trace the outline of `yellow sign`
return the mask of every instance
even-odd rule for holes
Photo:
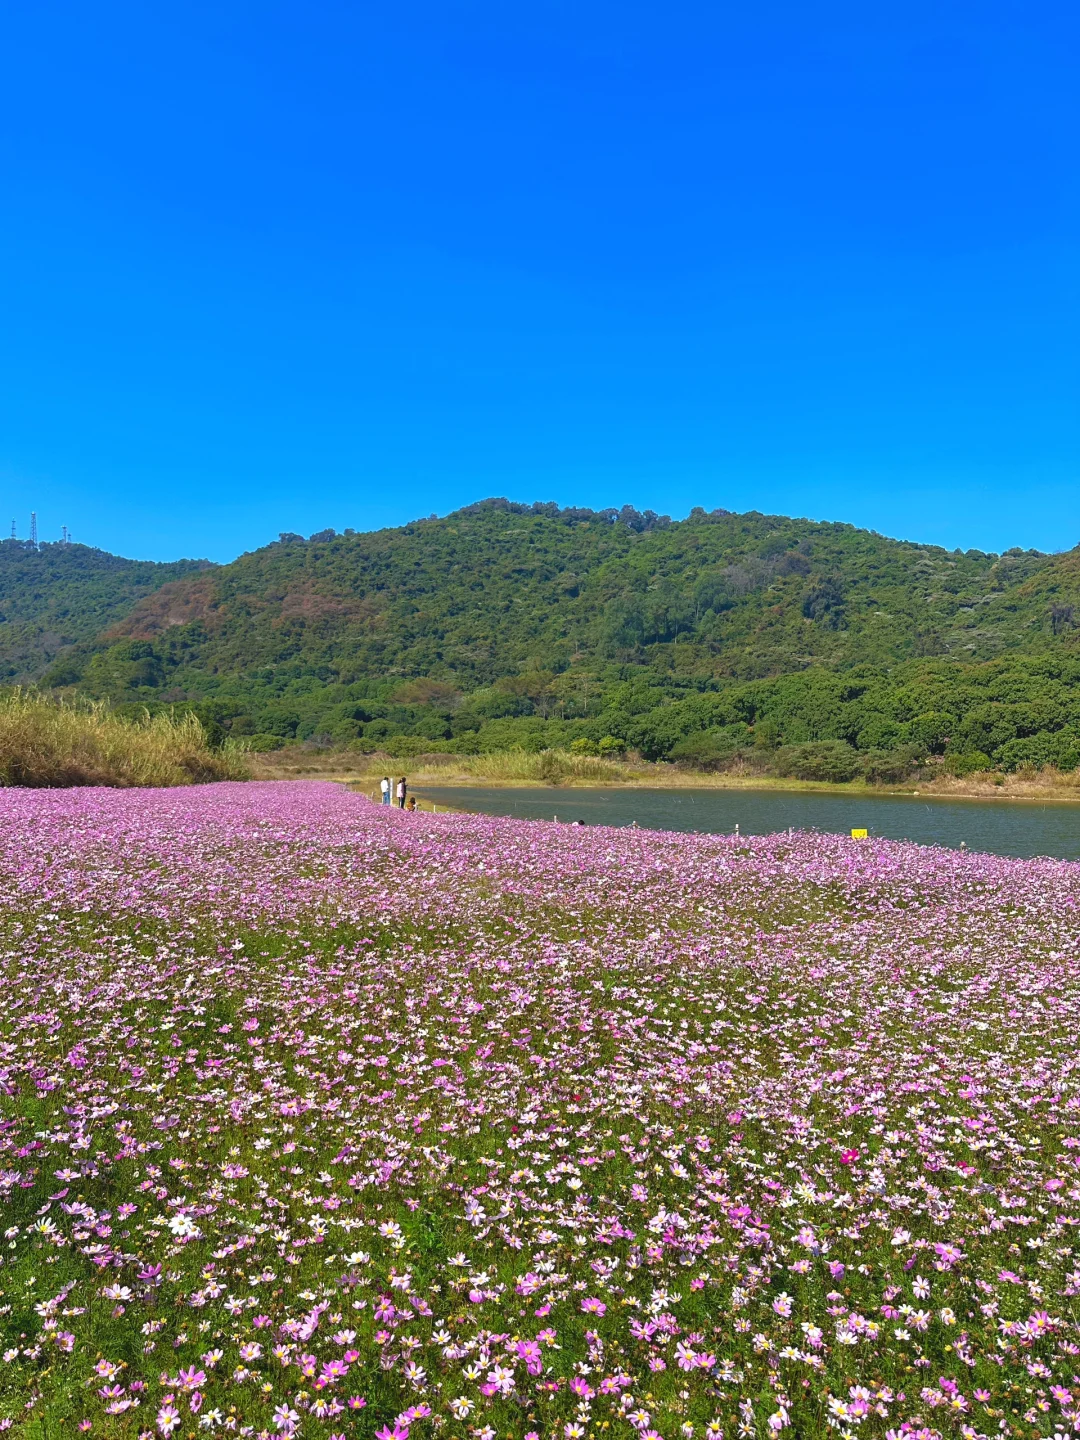
[[[867,829],[856,829],[851,829],[851,838],[858,839],[864,839],[868,837],[868,833]]]

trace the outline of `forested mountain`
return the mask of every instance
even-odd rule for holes
[[[990,755],[1002,763],[1080,757],[1080,551],[1054,557],[1017,549],[998,556],[895,541],[848,525],[697,509],[682,523],[630,510],[598,512],[485,501],[446,517],[367,534],[290,536],[227,565],[166,579],[110,626],[62,655],[45,679],[131,703],[189,703],[235,733],[328,738],[370,745],[445,744],[462,748],[602,741],[632,745],[654,755],[834,739],[874,753],[914,747]]]
[[[40,677],[52,661],[68,647],[93,638],[128,614],[137,602],[165,582],[207,567],[209,562],[183,560],[167,564],[127,560],[84,545],[72,543],[47,543],[36,545],[16,540],[0,541],[0,680],[16,684]]]

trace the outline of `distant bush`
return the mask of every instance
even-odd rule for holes
[[[114,714],[101,704],[82,705],[64,702],[31,691],[13,690],[0,697],[0,785],[36,787],[104,786],[137,787],[173,786],[218,780],[249,778],[243,750],[230,744],[218,750],[211,749],[200,721],[191,713],[176,717],[163,713],[137,721]]]
[[[668,759],[685,767],[707,771],[715,771],[728,768],[746,747],[745,727],[732,726],[694,732],[678,742],[671,748]]]
[[[1010,772],[1025,768],[1037,770],[1052,767],[1062,771],[1075,770],[1080,763],[1080,740],[1073,727],[1054,733],[1042,733],[1014,739],[1002,744],[994,753],[995,766]]]
[[[569,752],[574,755],[603,756],[614,758],[622,756],[627,748],[625,740],[609,735],[605,735],[600,740],[596,741],[587,737],[581,737],[572,741],[569,746]]]
[[[452,741],[434,739],[420,735],[393,735],[380,742],[378,748],[394,758],[407,759],[423,754],[454,753],[456,746]]]
[[[771,765],[777,775],[803,780],[841,783],[849,781],[857,774],[859,757],[855,749],[844,741],[829,740],[783,746],[775,753]]]
[[[955,752],[946,755],[944,765],[946,772],[954,777],[963,777],[971,774],[989,770],[991,766],[991,759],[986,753],[974,750],[965,752]]]
[[[598,743],[598,752],[600,756],[615,757],[623,755],[627,748],[625,740],[611,735],[604,735]]]
[[[244,737],[244,747],[247,751],[255,753],[265,753],[284,748],[286,744],[285,737],[264,732],[260,732]]]
[[[858,774],[865,780],[871,783],[893,784],[902,782],[918,771],[926,753],[921,746],[903,746],[890,749],[871,749],[858,756]]]

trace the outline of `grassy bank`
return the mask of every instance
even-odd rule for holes
[[[140,721],[118,716],[101,704],[70,704],[35,692],[15,690],[0,698],[0,785],[44,788],[80,786],[153,787],[184,785],[226,779],[247,779],[249,774],[245,755],[237,748],[211,749],[199,720],[189,713],[178,718],[162,713]]]
[[[408,774],[412,786],[452,785],[685,788],[795,791],[840,794],[916,794],[927,797],[956,798],[1080,800],[1080,773],[1045,769],[1004,775],[992,772],[956,777],[941,773],[901,783],[875,784],[857,780],[839,784],[769,776],[746,767],[722,772],[704,771],[673,764],[591,757],[553,750],[535,754],[519,751],[477,756],[435,754],[418,756],[406,761],[348,751],[296,747],[251,757],[255,779],[329,779],[372,788],[383,774]]]

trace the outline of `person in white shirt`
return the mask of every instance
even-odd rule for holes
[[[391,805],[391,783],[388,776],[384,776],[380,782],[381,800],[381,804],[387,806]]]
[[[397,784],[396,791],[397,804],[400,809],[405,809],[407,790],[407,781],[405,776],[401,776]]]

